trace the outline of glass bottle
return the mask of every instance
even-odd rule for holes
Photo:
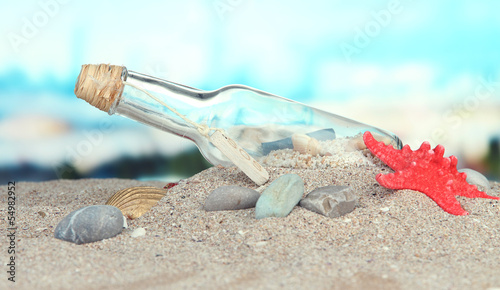
[[[255,158],[264,156],[274,149],[291,147],[291,136],[295,134],[308,134],[320,140],[339,138],[353,138],[368,130],[393,144],[394,148],[403,148],[400,139],[392,133],[275,95],[242,85],[229,85],[213,91],[205,91],[128,70],[124,66],[102,65],[83,65],[75,89],[76,96],[85,100],[92,105],[106,112],[110,115],[117,114],[177,135],[192,140],[206,159],[213,165],[232,166],[231,161],[221,152],[192,124],[179,117],[180,114],[191,121],[208,127],[221,129],[250,155]],[[162,104],[167,104],[177,112],[177,114]]]

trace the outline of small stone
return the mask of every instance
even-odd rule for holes
[[[54,234],[55,238],[70,242],[77,244],[81,244],[93,242],[113,237],[121,233],[123,226],[123,216],[120,210],[114,206],[104,205],[95,205],[93,206],[89,206],[73,211],[61,220],[57,226]]]
[[[477,171],[471,169],[465,168],[464,169],[460,169],[457,171],[461,172],[465,172],[467,175],[466,180],[469,184],[476,185],[480,191],[486,192],[491,189],[491,186],[488,180],[484,175]]]
[[[259,192],[248,188],[237,186],[222,186],[212,191],[205,201],[204,208],[207,211],[238,210],[254,207],[260,196]]]
[[[309,210],[323,215],[332,218],[338,217],[346,214],[354,210],[358,198],[351,188],[348,186],[324,186],[316,189],[309,193],[305,198],[300,201],[300,206],[301,206]]]
[[[133,238],[140,237],[140,236],[144,236],[146,233],[146,232],[145,228],[141,227],[137,228],[129,235]]]
[[[256,218],[260,219],[268,217],[286,217],[299,202],[304,192],[304,181],[296,174],[286,174],[273,181],[261,195],[257,202],[255,210]]]

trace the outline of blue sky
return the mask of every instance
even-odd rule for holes
[[[37,1],[10,2],[3,4],[0,49],[1,73],[20,66],[35,81],[47,75],[62,79],[75,75],[76,67],[85,62],[107,62],[123,64],[140,71],[149,70],[181,82],[211,88],[234,82],[248,82],[289,97],[307,98],[294,93],[299,88],[315,86],[323,65],[330,63],[342,65],[376,65],[388,67],[411,63],[417,63],[431,67],[439,75],[436,84],[445,83],[459,73],[484,74],[498,74],[500,22],[495,12],[500,10],[500,3],[493,1],[415,1],[364,1],[363,5],[340,1],[274,1],[236,0],[196,1],[173,1],[151,2],[139,5],[134,1],[89,1],[84,3],[75,1],[41,0]],[[347,59],[342,47],[354,44],[358,31],[365,32],[371,29],[374,36],[368,36],[367,45]],[[378,23],[379,31],[373,29],[373,22]],[[317,97],[313,89],[308,97]]]
[[[414,148],[424,140],[444,144],[454,155],[485,147],[489,136],[498,132],[500,101],[500,37],[500,2],[496,1],[366,1],[360,2],[319,0],[313,1],[272,1],[242,0],[186,1],[151,1],[140,4],[136,1],[75,1],[41,0],[37,1],[11,1],[3,3],[0,16],[0,122],[26,114],[46,116],[68,122],[74,128],[94,127],[105,116],[74,97],[73,88],[81,65],[87,63],[108,63],[126,66],[130,69],[207,90],[235,83],[243,84],[302,102],[319,106],[332,112],[395,132]],[[484,79],[494,88],[488,98],[478,98],[474,93]],[[438,138],[434,133],[443,129],[450,133],[447,138]],[[114,118],[117,125],[136,127],[130,122]],[[488,122],[481,118],[484,114],[491,116]]]

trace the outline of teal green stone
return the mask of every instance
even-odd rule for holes
[[[299,202],[303,196],[304,190],[304,181],[296,174],[287,174],[278,178],[268,186],[257,201],[255,211],[257,220],[268,217],[286,217]]]

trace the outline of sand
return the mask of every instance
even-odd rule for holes
[[[408,190],[394,191],[379,187],[374,176],[380,172],[390,172],[389,168],[378,166],[355,166],[316,170],[267,167],[272,180],[286,173],[297,173],[304,179],[306,192],[325,185],[351,185],[360,197],[358,207],[351,213],[339,218],[328,218],[296,206],[287,218],[254,219],[254,209],[234,211],[205,212],[201,207],[207,195],[218,186],[233,184],[257,188],[239,169],[213,167],[179,183],[144,216],[128,222],[130,227],[114,238],[88,244],[78,245],[55,239],[53,235],[56,225],[67,214],[84,206],[102,204],[116,191],[131,186],[150,186],[163,187],[166,183],[113,179],[61,180],[37,183],[29,182],[16,182],[16,219],[18,230],[16,234],[16,289],[282,289],[499,289],[500,285],[500,202],[495,200],[458,198],[470,216],[454,216],[445,212],[424,194]],[[7,185],[2,185],[0,197],[2,225],[0,232],[2,265],[8,263],[7,214]],[[0,290],[10,285],[5,265],[1,271]],[[132,231],[141,227],[147,229],[144,236],[131,238]],[[493,183],[489,195],[500,196],[500,183]]]

